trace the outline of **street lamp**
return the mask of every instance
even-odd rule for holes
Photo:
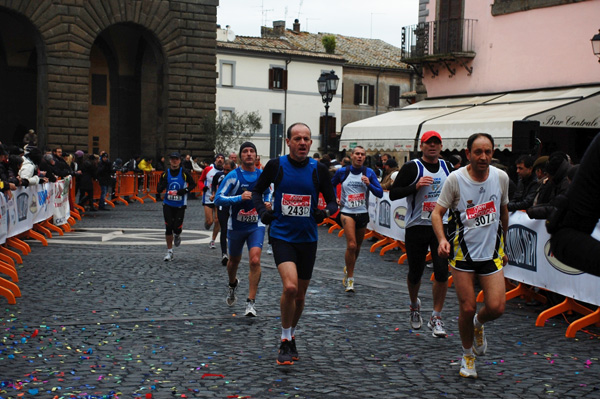
[[[591,42],[594,54],[595,55],[599,58],[598,62],[600,62],[600,31],[599,29],[599,33],[593,36],[593,37],[591,40]]]
[[[319,92],[321,94],[323,103],[325,104],[325,128],[324,135],[323,146],[325,153],[328,153],[328,116],[329,102],[331,102],[336,92],[338,86],[339,80],[338,76],[336,76],[333,70],[330,72],[323,72],[317,80]]]

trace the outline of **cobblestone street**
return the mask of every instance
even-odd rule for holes
[[[304,312],[296,337],[300,358],[293,366],[277,366],[276,361],[280,332],[279,307],[281,284],[272,256],[263,253],[263,271],[256,302],[258,318],[243,317],[247,287],[247,252],[242,260],[237,304],[229,308],[225,302],[227,278],[220,251],[209,249],[209,233],[203,230],[203,213],[200,201],[190,201],[184,224],[182,245],[176,249],[173,262],[162,261],[166,251],[160,203],[121,205],[107,212],[94,212],[75,225],[75,231],[51,238],[48,248],[29,240],[32,251],[17,268],[22,295],[13,306],[0,297],[0,398],[281,398],[419,398],[428,397],[465,398],[600,397],[600,329],[595,327],[577,334],[575,340],[564,337],[568,322],[562,315],[548,321],[544,327],[535,327],[535,319],[545,306],[525,306],[524,299],[509,300],[504,317],[486,325],[489,346],[487,355],[477,359],[478,380],[459,377],[461,350],[457,324],[458,308],[454,287],[449,289],[443,316],[449,336],[445,339],[433,338],[427,328],[412,332],[408,322],[407,266],[396,264],[401,252],[391,251],[382,256],[368,251],[372,242],[365,241],[357,266],[355,294],[346,294],[341,283],[345,240],[321,227],[317,261]],[[431,284],[427,268],[420,293],[424,318],[431,314]]]

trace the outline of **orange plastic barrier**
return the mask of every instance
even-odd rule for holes
[[[191,193],[202,194],[202,189],[200,186],[199,181],[201,174],[200,172],[193,171],[192,170],[191,175],[196,185],[194,189],[190,191]]]
[[[101,195],[101,187],[98,181],[97,180],[93,180],[93,199],[94,207],[97,208],[99,207],[99,203]],[[104,200],[106,203],[114,208],[115,206],[114,202],[109,199],[108,197],[109,193],[108,194],[107,192],[106,197]]]
[[[154,202],[156,202],[156,195],[158,194],[157,187],[158,183],[163,172],[159,171],[155,171],[151,172],[144,172],[144,185],[143,183],[144,190],[144,194],[141,198],[142,200],[146,198],[150,199]]]
[[[69,200],[71,212],[71,215],[81,221],[81,217],[79,212],[84,213],[85,209],[81,206],[77,204],[76,197],[76,187],[75,180],[74,177],[71,181],[71,184],[69,192]]]
[[[116,172],[116,178],[115,197],[114,201],[119,201],[125,204],[125,205],[129,205],[128,201],[122,197],[129,197],[130,199],[140,201],[138,202],[143,203],[143,200],[137,196],[138,192],[138,178],[137,174],[130,172]]]

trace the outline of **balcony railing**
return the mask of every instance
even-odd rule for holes
[[[473,57],[475,54],[473,46],[473,35],[474,25],[477,20],[471,19],[451,19],[447,20],[440,20],[423,23],[402,28],[402,60],[406,62],[423,60],[447,56],[454,56]]]

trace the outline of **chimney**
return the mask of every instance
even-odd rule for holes
[[[278,37],[280,37],[284,36],[285,28],[285,21],[280,21],[282,20],[278,21],[273,21],[273,34]]]
[[[300,24],[298,19],[295,19],[294,22],[293,27],[293,31],[296,33],[300,33]]]

